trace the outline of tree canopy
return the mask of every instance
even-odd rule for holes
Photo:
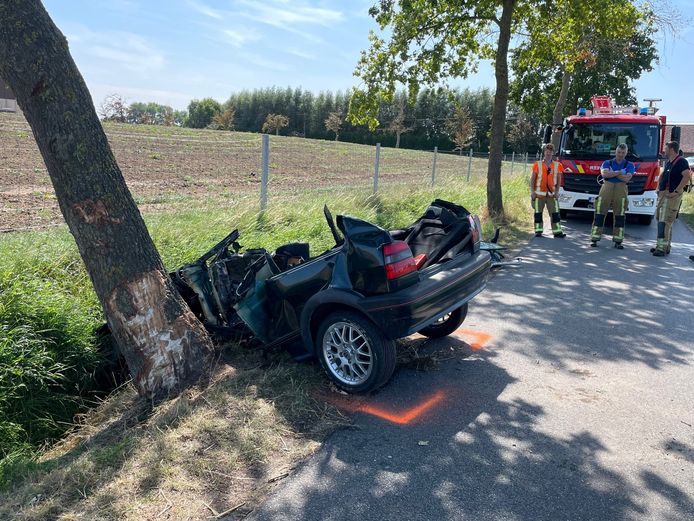
[[[464,78],[477,70],[479,60],[489,59],[494,61],[496,85],[491,119],[487,195],[487,208],[490,214],[503,217],[503,209],[500,177],[509,90],[508,60],[512,33],[516,36],[513,43],[516,47],[512,55],[516,73],[521,76],[515,92],[520,106],[532,112],[537,110],[523,88],[548,89],[547,85],[559,81],[559,89],[549,89],[545,104],[550,94],[555,96],[554,118],[560,117],[566,104],[572,79],[595,63],[609,51],[609,62],[616,62],[621,53],[633,53],[630,72],[636,74],[650,66],[655,54],[649,50],[648,30],[651,26],[652,15],[645,4],[637,7],[634,1],[614,0],[500,0],[472,1],[382,0],[369,10],[378,23],[384,36],[370,32],[370,49],[363,51],[355,72],[363,83],[352,92],[349,115],[351,122],[376,128],[382,101],[391,102],[399,85],[405,85],[410,99],[415,99],[420,89],[451,78]],[[646,51],[639,51],[638,46],[646,44]],[[535,84],[525,79],[531,75]]]
[[[577,102],[586,105],[593,94],[610,94],[621,104],[635,103],[631,82],[645,71],[649,71],[657,57],[657,50],[652,36],[655,32],[653,15],[647,6],[637,6],[632,2],[621,0],[556,0],[551,3],[540,4],[529,13],[525,37],[522,42],[512,53],[512,67],[514,75],[510,96],[525,111],[553,123],[560,123],[567,112],[574,112]]]
[[[205,128],[211,124],[215,116],[216,115],[221,112],[221,104],[212,98],[205,98],[201,100],[192,100],[188,107],[188,115],[184,125],[193,128]]]
[[[433,2],[422,0],[382,0],[369,10],[382,30],[388,33],[388,41],[372,32],[369,36],[370,48],[363,52],[355,73],[363,81],[363,85],[353,91],[350,104],[350,119],[356,123],[365,123],[374,129],[378,124],[378,108],[381,100],[391,101],[399,83],[406,85],[410,98],[416,98],[421,86],[430,86],[448,78],[465,77],[476,70],[480,59],[494,59],[496,86],[491,122],[490,149],[487,177],[487,209],[491,215],[503,218],[503,208],[501,186],[501,166],[508,95],[508,51],[513,30],[521,27],[533,1],[503,0],[499,1],[443,0]]]

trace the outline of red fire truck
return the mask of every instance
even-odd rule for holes
[[[650,107],[640,108],[615,106],[610,96],[595,96],[591,98],[592,110],[581,108],[576,115],[566,118],[562,130],[558,159],[563,170],[562,187],[559,194],[559,204],[562,218],[570,211],[591,212],[602,183],[600,169],[604,161],[614,157],[616,146],[624,142],[628,147],[627,159],[635,164],[636,172],[628,186],[629,207],[627,213],[637,215],[644,224],[650,223],[655,215],[657,182],[660,171],[659,161],[664,151],[666,116],[656,115],[657,109],[651,100]],[[673,138],[677,133],[678,127],[674,127]]]

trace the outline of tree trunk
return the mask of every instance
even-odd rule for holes
[[[395,147],[396,149],[399,148],[400,144],[400,140],[401,134],[400,132],[396,132],[396,142]]]
[[[53,23],[39,0],[0,0],[0,74],[10,85],[24,114],[32,129],[52,182],[61,211],[78,247],[113,334],[127,362],[135,384],[140,394],[149,398],[158,398],[177,391],[195,380],[207,369],[214,349],[208,335],[172,285],[113,155],[85,84],[69,53],[66,39]]]
[[[572,78],[572,73],[564,70],[562,77],[562,81],[560,94],[554,109],[552,123],[555,128],[562,124],[564,111],[567,101]],[[553,132],[552,134],[551,141],[554,146],[554,150],[558,152],[560,143],[561,133],[559,132]]]
[[[508,54],[511,31],[512,14],[517,0],[503,0],[503,10],[499,25],[500,30],[497,49],[495,66],[496,88],[492,117],[491,131],[487,180],[487,208],[491,218],[504,220],[501,180],[502,157],[509,87],[508,74]]]

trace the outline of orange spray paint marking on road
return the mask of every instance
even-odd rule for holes
[[[404,425],[410,423],[432,408],[446,397],[444,390],[439,390],[423,402],[416,406],[405,410],[399,413],[388,411],[370,404],[356,403],[345,400],[336,400],[330,397],[328,400],[338,407],[353,413],[360,412],[366,413],[394,423]]]
[[[454,334],[455,336],[464,335],[469,337],[473,337],[473,342],[469,343],[470,347],[473,351],[477,351],[481,349],[492,337],[490,334],[483,332],[460,328]]]

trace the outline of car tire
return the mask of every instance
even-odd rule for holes
[[[640,224],[646,225],[650,225],[655,217],[652,215],[641,215],[640,214],[639,219]]]
[[[352,393],[362,393],[374,390],[386,383],[393,374],[396,363],[396,349],[394,341],[386,336],[383,331],[367,318],[359,313],[346,310],[333,313],[326,317],[318,328],[316,340],[317,355],[321,365],[330,379],[337,387]]]
[[[466,317],[469,305],[465,304],[464,305],[456,309],[432,324],[417,332],[420,334],[432,338],[439,338],[447,336],[456,331],[464,321]]]
[[[560,218],[562,219],[566,219],[568,215],[568,210],[564,209],[560,209]]]

